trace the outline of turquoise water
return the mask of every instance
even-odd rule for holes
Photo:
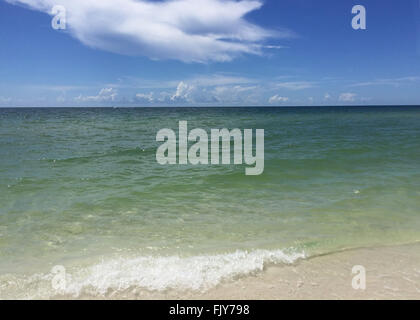
[[[98,294],[129,287],[141,287],[153,290],[172,288],[200,289],[214,285],[223,280],[258,271],[268,263],[287,263],[316,254],[325,254],[347,248],[420,241],[420,107],[338,107],[333,108],[178,108],[122,109],[118,108],[76,109],[0,109],[0,297],[30,297],[47,295],[40,289],[50,278],[48,274],[52,266],[61,264],[73,272],[73,286],[67,293],[78,294],[88,287]],[[162,166],[156,163],[156,133],[163,128],[170,128],[176,131],[180,120],[187,120],[189,129],[265,129],[265,170],[262,176],[245,176],[245,166],[187,165]]]

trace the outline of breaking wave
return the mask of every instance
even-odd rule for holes
[[[274,264],[291,264],[299,259],[305,258],[305,252],[295,252],[291,250],[257,250],[253,251],[237,251],[233,253],[214,255],[204,255],[188,257],[170,256],[143,256],[131,258],[113,258],[87,267],[69,270],[65,275],[65,285],[54,289],[54,280],[57,284],[57,274],[52,273],[44,274],[37,274],[27,277],[19,277],[11,275],[4,275],[0,277],[0,298],[33,299],[38,298],[45,299],[63,296],[74,298],[84,295],[104,297],[129,290],[143,290],[154,291],[177,290],[205,291],[217,285],[223,281],[235,280],[237,278],[262,272],[267,265]]]

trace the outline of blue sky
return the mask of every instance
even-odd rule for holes
[[[402,104],[420,104],[420,0],[393,1],[369,0],[248,0],[240,1],[218,0],[175,0],[169,1],[119,0],[0,0],[0,106],[220,106],[253,105],[260,106]],[[367,11],[367,30],[354,30],[351,25],[353,5],[363,4]],[[66,7],[66,30],[54,30],[51,25],[51,9],[56,4]]]

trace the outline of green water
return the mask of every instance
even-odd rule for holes
[[[338,108],[254,108],[58,109],[0,109],[0,274],[47,272],[52,265],[84,265],[116,256],[190,257],[233,253],[237,250],[251,252],[258,249],[303,251],[308,256],[348,248],[420,241],[420,107],[368,107]],[[179,120],[187,120],[189,128],[218,129],[224,128],[265,129],[265,170],[262,176],[245,176],[245,166],[185,165],[163,166],[156,163],[156,133],[163,128],[177,129]]]

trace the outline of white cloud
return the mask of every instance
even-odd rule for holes
[[[258,26],[245,20],[244,15],[261,8],[262,0],[168,0],[158,1],[136,0],[62,0],[58,2],[66,8],[66,24],[70,34],[87,46],[122,54],[147,56],[152,59],[174,59],[186,62],[229,61],[236,56],[244,53],[251,54],[260,54],[264,47],[262,42],[270,37],[287,38],[294,36],[291,31],[271,31]],[[33,9],[50,14],[53,6],[57,4],[57,0],[5,0],[13,4],[23,4]]]
[[[259,86],[228,85],[224,86],[208,86],[204,87],[195,85],[182,81],[178,84],[175,93],[161,92],[160,97],[154,101],[156,102],[174,104],[235,104],[256,102],[254,98],[258,93]]]
[[[84,96],[80,95],[74,99],[77,101],[80,102],[104,102],[115,101],[118,94],[117,93],[115,89],[111,88],[104,88],[100,90],[100,92],[95,96]]]
[[[358,96],[354,93],[341,93],[339,97],[339,101],[344,102],[351,102],[355,101],[355,97]]]
[[[328,93],[327,92],[324,96],[324,100],[330,100],[331,99],[331,95]]]
[[[293,82],[284,82],[278,83],[277,82],[276,87],[283,88],[291,90],[301,90],[314,87],[315,85],[315,83],[306,81],[297,81]]]
[[[10,97],[6,97],[0,96],[0,103],[6,103],[11,102],[12,99]]]
[[[275,95],[269,98],[269,102],[270,104],[274,104],[281,103],[289,101],[289,98],[288,97],[284,97],[277,95]]]
[[[249,86],[235,85],[233,86],[218,86],[211,90],[210,95],[210,99],[217,101],[221,103],[232,104],[244,104],[255,103],[255,95],[257,95],[259,87],[257,86]]]
[[[155,91],[159,89],[169,89],[176,88],[181,81],[196,86],[208,87],[224,85],[245,84],[257,83],[259,80],[230,74],[218,73],[211,74],[193,75],[191,77],[173,80],[151,80],[142,78],[130,77],[123,77],[113,83],[109,83],[103,86],[108,87],[137,90],[140,89],[151,89]]]
[[[192,95],[195,90],[195,86],[186,84],[182,80],[178,85],[175,93],[171,96],[170,100],[174,102],[186,102],[191,101],[192,103]]]
[[[148,103],[153,103],[155,100],[153,92],[148,93],[150,94],[139,93],[135,95],[134,101],[140,103],[145,103],[150,104]]]
[[[266,45],[262,47],[265,47],[263,48],[270,49],[278,49],[289,48],[285,46],[271,45]]]

